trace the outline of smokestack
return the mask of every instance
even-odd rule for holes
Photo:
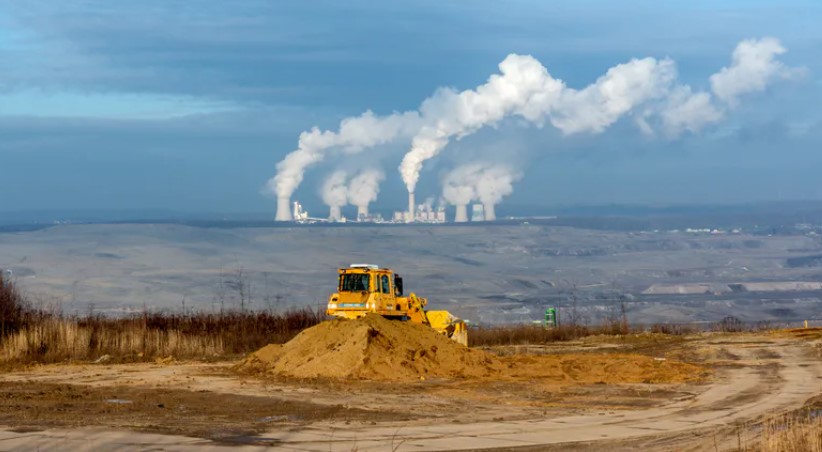
[[[369,213],[368,212],[368,207],[369,206],[366,205],[362,206],[358,206],[358,209],[357,214],[358,218],[363,217],[368,217]]]
[[[413,222],[415,217],[415,196],[413,192],[409,192],[409,198],[408,217],[407,221],[409,222]]]
[[[459,223],[464,222],[468,222],[467,205],[465,204],[461,204],[456,206],[456,211],[455,222]]]
[[[342,217],[341,210],[341,206],[330,206],[330,209],[329,220],[334,221],[339,221]]]
[[[278,197],[277,202],[277,211],[275,219],[277,221],[293,221],[292,215],[290,209],[290,201],[288,197]]]
[[[496,218],[494,209],[494,205],[490,203],[486,203],[485,205],[484,203],[484,217],[485,221],[494,221]]]

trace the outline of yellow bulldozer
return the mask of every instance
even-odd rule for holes
[[[394,320],[409,321],[426,325],[455,341],[466,346],[468,341],[467,330],[465,322],[446,311],[426,311],[427,299],[419,297],[412,293],[403,297],[403,281],[401,277],[389,269],[367,264],[353,264],[346,268],[339,269],[338,291],[330,296],[326,313],[331,316],[352,319],[360,318],[370,313],[375,313]]]

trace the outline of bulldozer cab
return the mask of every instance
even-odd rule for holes
[[[338,292],[342,293],[381,294],[389,296],[395,296],[392,279],[396,285],[396,280],[391,270],[385,269],[357,268],[348,268],[346,269],[340,269]]]
[[[397,290],[395,275],[392,270],[373,265],[361,264],[354,264],[349,267],[339,269],[338,291],[331,298],[329,304],[336,304],[338,309],[365,309],[373,312],[379,310],[388,305],[396,305],[396,298],[402,293]]]
[[[338,270],[338,290],[330,296],[326,313],[331,316],[352,319],[356,319],[372,313],[392,319],[414,322],[430,326],[437,331],[462,344],[467,346],[467,333],[465,323],[446,311],[424,311],[428,300],[411,293],[407,296],[403,296],[403,279],[391,270],[374,265],[362,264],[355,264]]]

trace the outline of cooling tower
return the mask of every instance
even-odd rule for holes
[[[331,206],[330,209],[329,220],[334,221],[339,221],[342,217],[341,211],[341,207],[339,206]]]
[[[364,206],[358,206],[357,214],[357,218],[368,217],[369,213],[368,212],[368,206],[366,205]]]
[[[485,204],[484,205],[484,215],[485,221],[493,221],[496,219],[495,212],[495,207],[493,204],[487,203]]]
[[[289,198],[283,197],[277,198],[277,210],[275,220],[278,221],[293,221],[292,215],[290,209],[291,207]]]
[[[456,208],[455,222],[459,223],[468,221],[467,206],[468,205],[463,204],[461,205],[457,205]]]

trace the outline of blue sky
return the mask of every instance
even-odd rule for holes
[[[512,120],[455,143],[422,172],[420,196],[438,196],[441,173],[471,149],[491,153],[510,152],[525,162],[526,172],[505,204],[549,205],[615,203],[717,203],[783,199],[822,199],[822,35],[822,3],[809,1],[634,1],[552,1],[275,2],[260,0],[172,2],[153,0],[139,2],[51,0],[33,2],[0,0],[0,190],[5,194],[0,211],[63,209],[161,209],[190,212],[274,212],[274,200],[259,193],[280,159],[296,146],[299,133],[316,125],[334,129],[341,119],[370,109],[381,115],[415,108],[439,87],[471,88],[484,82],[508,53],[531,54],[571,87],[584,87],[614,65],[638,56],[675,59],[681,80],[696,89],[709,89],[708,77],[728,63],[735,44],[746,38],[774,36],[789,50],[780,60],[806,70],[805,75],[749,96],[723,120],[705,130],[673,139],[645,136],[629,121],[620,122],[601,134],[564,137],[553,128],[533,129]],[[406,193],[395,172],[404,148],[379,150],[378,160],[388,176],[377,205],[400,207]],[[328,161],[310,171],[295,197],[320,210],[317,182],[340,162]]]

